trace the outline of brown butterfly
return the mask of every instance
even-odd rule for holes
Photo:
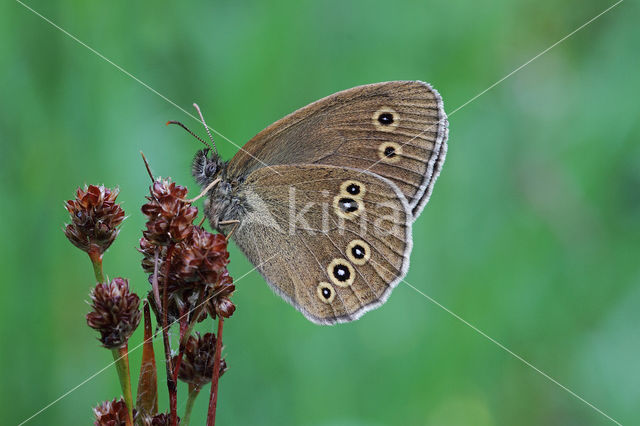
[[[260,272],[275,292],[315,323],[328,324],[352,321],[385,302],[393,289],[407,272],[412,244],[411,226],[427,202],[443,164],[447,149],[448,123],[440,95],[429,84],[418,81],[394,81],[361,86],[333,94],[296,111],[271,125],[256,135],[228,162],[223,161],[214,149],[201,149],[194,158],[192,172],[197,181],[206,190],[205,213],[212,227],[229,235]]]

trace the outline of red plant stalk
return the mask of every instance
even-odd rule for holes
[[[162,327],[165,356],[167,383],[170,401],[170,417],[172,426],[177,426],[177,383],[174,379],[172,364],[171,349],[168,334],[168,291],[170,267],[171,260],[175,246],[174,244],[170,244],[168,248],[165,263],[165,281],[163,289],[162,301],[163,329]]]
[[[222,336],[224,320],[222,316],[218,316],[218,331],[216,345],[216,350],[214,360],[214,368],[211,385],[211,391],[208,411],[207,420],[207,426],[215,426],[215,420],[218,391],[218,386],[220,370],[220,364],[222,345]]]
[[[181,362],[184,355],[184,351],[192,330],[205,307],[207,301],[202,301],[204,297],[200,296],[197,301],[195,309],[189,314],[189,312],[180,312],[180,334],[179,351],[174,368],[174,380],[177,381]],[[190,315],[190,320],[187,319]]]
[[[185,308],[181,308],[179,320],[180,324],[180,335],[179,350],[173,370],[173,380],[177,382],[178,375],[181,363],[184,353],[186,342],[188,338],[188,333],[191,328],[188,321],[188,314]]]

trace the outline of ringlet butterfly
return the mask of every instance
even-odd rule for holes
[[[191,171],[206,196],[204,212],[213,228],[230,236],[259,271],[274,291],[316,324],[332,324],[356,320],[365,313],[382,305],[407,272],[412,244],[411,226],[427,202],[444,162],[447,150],[448,123],[441,96],[429,84],[419,81],[393,81],[360,86],[333,94],[298,110],[267,127],[250,140],[230,161],[224,161],[211,146],[196,152]]]

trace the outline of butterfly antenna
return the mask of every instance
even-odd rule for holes
[[[216,145],[208,126],[206,123],[202,113],[199,107],[196,103],[193,103],[193,105],[197,111],[209,137],[216,153],[217,153],[217,150]]]
[[[198,136],[182,123],[178,121],[169,121],[165,124],[170,125],[168,124],[173,124],[177,125],[181,127],[198,140],[210,149],[213,149],[207,142]]]

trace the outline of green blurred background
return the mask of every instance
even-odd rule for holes
[[[430,203],[414,227],[414,249],[407,281],[624,424],[640,424],[640,188],[638,4],[628,0],[450,117],[450,153]],[[198,143],[181,130],[163,125],[169,119],[181,120],[204,134],[198,123],[16,2],[0,3],[0,163],[1,283],[0,415],[3,424],[17,424],[111,362],[111,354],[100,347],[84,319],[93,274],[86,255],[67,243],[61,230],[68,216],[62,205],[84,182],[119,186],[128,219],[104,262],[108,275],[129,277],[140,295],[149,289],[136,248],[143,222],[139,209],[149,182],[138,151],[144,151],[157,175],[169,176],[196,191],[188,168]],[[447,111],[451,111],[613,3],[592,0],[392,1],[97,2],[28,0],[28,4],[185,109],[198,101],[210,125],[239,145],[284,114],[326,95],[360,84],[396,79],[419,79],[431,82],[443,95]],[[400,284],[387,304],[354,323],[331,327],[314,326],[275,295],[255,272],[237,282],[237,311],[225,328],[225,351],[230,369],[221,382],[218,424],[389,425],[597,425],[611,422],[406,285]],[[120,394],[114,368],[101,373],[30,421],[35,425],[90,424],[92,406]],[[251,267],[234,246],[229,270],[237,279]],[[203,423],[207,397],[200,397],[194,410],[195,424]],[[238,149],[218,137],[223,155],[230,158]],[[139,370],[140,351],[132,353],[133,371]],[[161,405],[167,407],[163,379]],[[131,342],[141,341],[140,329]]]

